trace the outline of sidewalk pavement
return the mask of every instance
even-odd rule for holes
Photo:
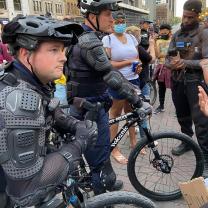
[[[180,128],[177,121],[173,104],[170,90],[167,90],[166,95],[165,108],[165,112],[163,112],[157,115],[153,115],[150,121],[152,132],[164,131],[165,130],[180,131]],[[118,164],[112,157],[111,161],[112,159],[113,166],[117,174],[117,179],[123,180],[124,184],[124,190],[128,191],[137,192],[131,184],[128,178],[127,173],[127,169],[126,165],[124,165]],[[182,199],[178,200],[177,200],[165,202],[155,202],[158,206],[158,208],[187,208],[186,202]],[[129,138],[123,138],[120,142],[119,146],[121,150],[121,151],[127,158],[130,152],[129,143]],[[154,110],[158,105],[158,101],[157,101],[154,107]]]

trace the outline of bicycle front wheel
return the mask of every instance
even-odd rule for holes
[[[139,194],[125,191],[117,191],[113,192],[110,192],[99,195],[88,199],[85,203],[85,208],[104,208],[109,206],[113,206],[115,208],[131,208],[135,207],[144,208],[156,208],[156,205],[149,199]]]
[[[157,92],[156,83],[152,81],[149,81],[148,83],[150,90],[150,104],[153,105],[154,105],[155,101],[156,103],[157,96]]]
[[[188,136],[184,134],[180,133],[172,132],[166,132],[162,133],[152,134],[156,145],[155,149],[156,149],[161,159],[156,159],[152,149],[148,145],[149,143],[147,139],[140,139],[135,149],[131,153],[129,157],[127,169],[129,178],[131,183],[137,191],[149,198],[160,201],[167,201],[176,199],[181,197],[181,192],[178,183],[187,181],[193,178],[201,176],[203,172],[203,166],[204,160],[202,152],[198,145]],[[186,143],[191,150],[182,155],[176,156],[172,154],[172,149],[180,144],[182,142]],[[139,154],[144,147],[147,150],[145,155]]]

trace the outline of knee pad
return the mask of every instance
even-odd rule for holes
[[[100,177],[102,185],[106,188],[104,189],[111,189],[111,187],[115,184],[116,180],[116,175],[112,167],[110,159],[106,160],[108,161],[105,161],[103,166],[101,170]]]

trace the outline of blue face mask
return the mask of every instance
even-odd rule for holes
[[[124,33],[126,29],[126,23],[124,24],[120,24],[114,25],[114,31],[117,33]]]

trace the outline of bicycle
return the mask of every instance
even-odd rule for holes
[[[89,195],[82,191],[78,188],[76,183],[72,179],[71,183],[73,183],[67,187],[65,185],[65,190],[62,192],[63,196],[62,198],[59,196],[52,197],[51,199],[40,205],[34,207],[37,208],[91,208],[106,208],[110,206],[112,206],[115,208],[126,208],[130,207],[151,208],[156,208],[156,205],[149,199],[139,194],[125,191],[120,191],[104,193],[96,196],[90,197],[89,196]]]
[[[182,196],[178,183],[179,182],[186,181],[201,176],[203,172],[204,165],[204,159],[203,154],[199,146],[188,136],[182,133],[175,132],[171,131],[152,134],[150,129],[142,127],[143,120],[144,122],[152,113],[152,108],[149,103],[143,102],[143,106],[140,108],[136,108],[132,105],[133,111],[124,115],[109,120],[109,125],[117,124],[122,121],[126,121],[111,143],[111,151],[116,147],[129,129],[131,127],[136,125],[141,126],[145,132],[146,138],[139,140],[135,148],[131,152],[129,156],[127,167],[128,176],[131,183],[136,190],[143,195],[149,198],[160,201],[167,201],[176,199]],[[100,103],[91,103],[87,101],[82,102],[83,108],[87,110],[86,116],[90,120],[94,120],[96,117],[96,112],[100,109],[101,105]],[[180,156],[174,156],[171,152],[172,148],[179,145],[181,141],[185,143],[190,147],[190,151]],[[139,153],[145,147],[147,154],[143,155]],[[185,166],[183,161],[186,161]]]
[[[150,64],[149,67],[149,77],[147,83],[149,87],[150,91],[150,104],[153,106],[155,103],[157,99],[157,90],[156,83],[153,78],[154,72],[155,64]]]
[[[139,194],[125,191],[118,191],[105,193],[95,196],[91,197],[90,194],[93,190],[91,183],[90,169],[86,165],[82,156],[78,165],[75,171],[73,171],[63,183],[57,186],[55,191],[50,192],[43,202],[35,206],[35,208],[95,208],[109,208],[112,206],[115,208],[129,207],[152,208],[156,208],[156,205],[149,199]],[[63,138],[56,134],[52,141],[55,141],[55,145],[58,146],[64,141],[68,142],[72,139],[71,135],[67,135]],[[61,193],[62,197],[57,194]]]
[[[134,188],[139,192],[149,198],[160,201],[167,201],[176,199],[182,196],[178,183],[178,182],[185,181],[201,176],[203,172],[203,166],[204,160],[202,152],[198,145],[187,135],[180,133],[171,131],[152,134],[150,130],[144,127],[143,129],[147,138],[140,139],[135,147],[130,153],[127,166],[127,170],[129,179]],[[126,114],[109,120],[109,124],[112,125],[122,121],[126,121],[116,136],[111,143],[111,151],[115,148],[131,126],[135,125],[142,126],[142,121],[146,120],[146,117],[152,114],[152,109],[146,107],[138,109],[134,108],[132,112]],[[176,156],[172,155],[171,151],[175,146],[179,145],[181,141],[187,144],[191,150],[187,153],[181,156]],[[144,147],[146,149],[147,155],[139,154]],[[183,161],[186,161],[185,166]]]
[[[157,97],[157,90],[155,81],[149,80],[147,83],[150,89],[150,104],[153,105],[155,104]]]

